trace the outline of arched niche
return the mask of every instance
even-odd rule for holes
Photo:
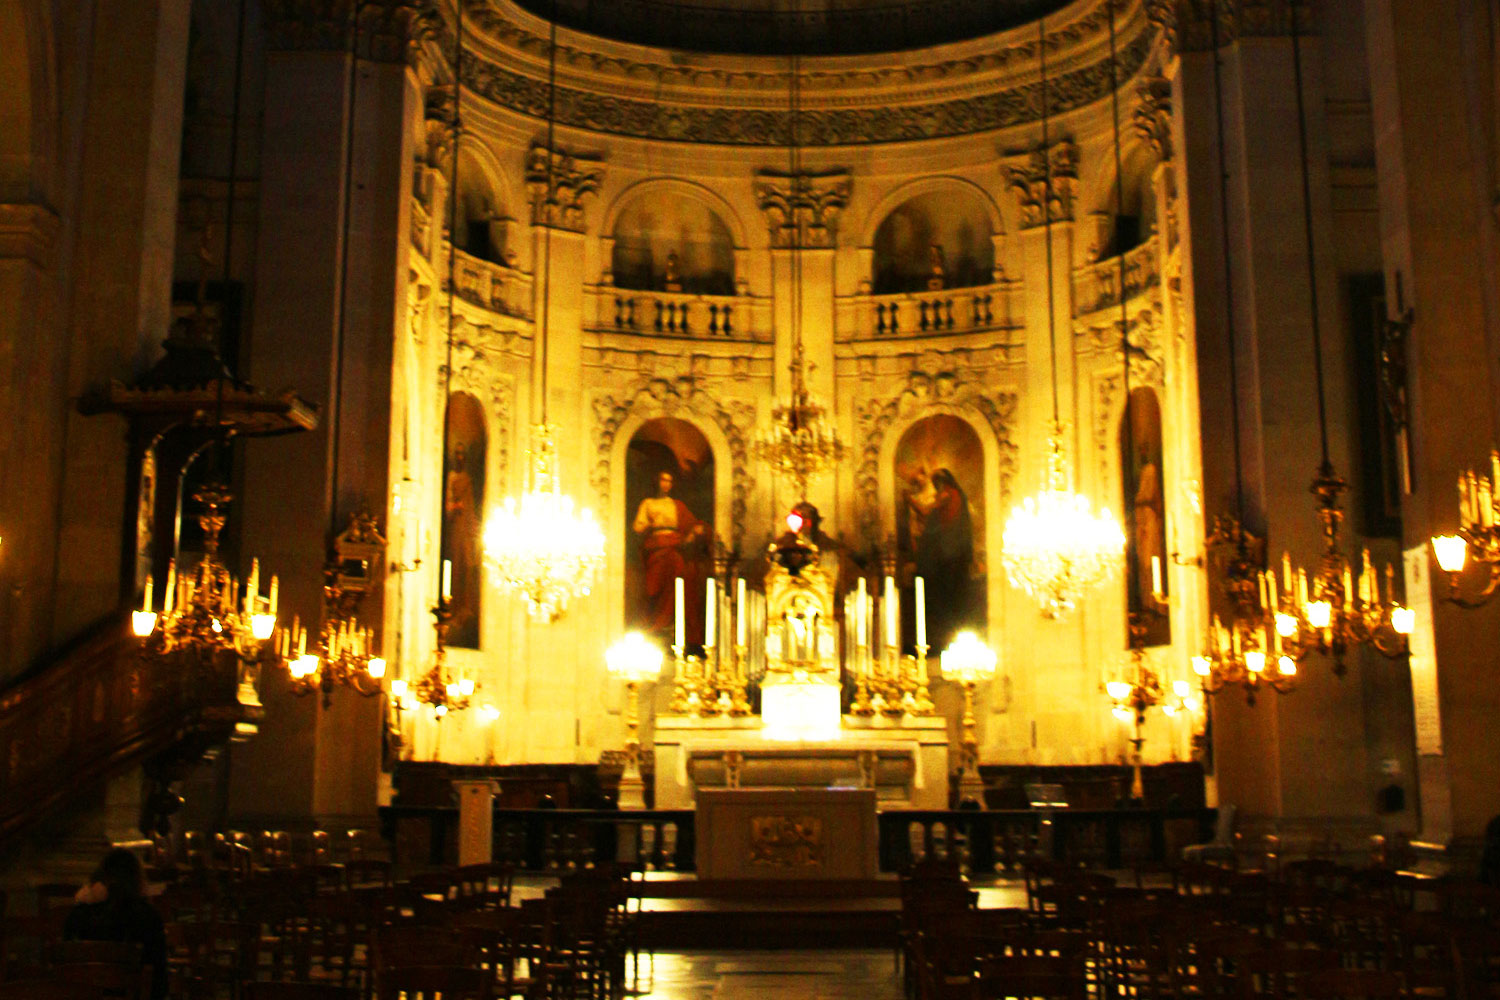
[[[996,237],[1000,234],[999,218],[992,201],[975,185],[955,178],[904,187],[877,207],[877,222],[869,239],[871,250],[871,284],[874,294],[924,291],[935,288],[953,288],[992,284],[994,278]]]
[[[1122,508],[1127,539],[1125,584],[1128,610],[1145,629],[1145,645],[1156,646],[1170,644],[1166,505],[1165,500],[1163,415],[1159,397],[1152,387],[1136,387],[1130,391],[1120,420],[1118,443],[1122,472]]]
[[[717,499],[716,480],[717,465],[711,443],[698,425],[675,417],[656,417],[642,422],[631,435],[625,453],[624,527],[625,572],[624,576],[625,618],[628,628],[640,629],[664,647],[674,642],[676,578],[684,580],[686,638],[689,646],[703,643],[705,582],[711,576]]]
[[[486,496],[489,442],[484,409],[477,398],[466,392],[454,392],[449,396],[446,417],[446,448],[441,547],[442,559],[452,564],[443,571],[450,579],[448,646],[477,649],[480,645],[483,583],[482,560],[482,535]]]
[[[1108,153],[1104,171],[1100,175],[1098,190],[1105,194],[1100,209],[1109,216],[1108,239],[1097,255],[1102,259],[1128,252],[1143,243],[1156,228],[1156,203],[1153,176],[1159,161],[1153,149],[1143,142],[1131,141],[1122,144],[1121,161],[1123,184],[1117,189],[1112,145]]]
[[[690,185],[646,182],[630,190],[611,211],[606,223],[611,245],[610,265],[614,286],[626,289],[722,295],[734,295],[736,279],[735,256],[738,227],[725,207]]]
[[[483,153],[470,149],[460,148],[458,180],[459,196],[454,240],[456,247],[474,257],[500,264],[507,263],[514,220],[508,211],[503,185],[495,165]]]
[[[940,653],[961,629],[972,629],[983,635],[987,631],[988,607],[987,537],[989,516],[985,442],[968,419],[950,412],[933,412],[910,422],[899,432],[891,457],[891,472],[903,642],[911,647],[915,636],[914,577],[921,576],[925,583],[928,644]]]

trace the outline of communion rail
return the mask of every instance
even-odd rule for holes
[[[1182,846],[1211,839],[1216,813],[1214,809],[1039,810],[891,810],[878,814],[880,870],[896,873],[925,858],[953,858],[968,872],[981,875],[1017,873],[1024,858],[1040,854],[1061,862],[1107,868],[1165,864],[1180,856]],[[615,860],[653,870],[688,872],[694,869],[694,814],[692,810],[495,809],[494,814],[493,859],[530,871],[567,871]],[[398,864],[407,867],[441,866],[456,863],[458,811],[454,806],[392,806],[381,808],[383,831]]]

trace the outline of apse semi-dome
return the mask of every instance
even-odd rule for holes
[[[1068,0],[715,0],[515,0],[521,6],[542,17],[555,16],[560,25],[615,40],[692,52],[769,55],[798,53],[823,55],[891,52],[967,40],[1021,26],[1067,6]]]

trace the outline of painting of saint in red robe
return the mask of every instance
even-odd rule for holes
[[[487,450],[487,437],[482,406],[472,395],[459,392],[450,397],[448,420],[448,447],[443,511],[442,554],[452,564],[448,646],[479,649],[481,637],[482,558],[481,553]]]
[[[1124,509],[1127,539],[1127,562],[1125,578],[1129,610],[1146,629],[1145,644],[1149,646],[1166,645],[1171,641],[1167,599],[1168,563],[1165,504],[1162,470],[1162,413],[1155,390],[1143,387],[1131,390],[1120,432],[1122,467],[1124,471]]]
[[[897,538],[902,610],[902,645],[912,649],[915,638],[915,609],[912,578],[924,577],[928,644],[934,654],[942,653],[959,630],[970,629],[983,633],[987,626],[987,601],[984,551],[983,448],[974,430],[963,419],[942,413],[916,422],[902,435],[895,456],[898,501]]]
[[[705,586],[712,569],[714,459],[708,441],[694,425],[674,418],[659,418],[643,424],[633,437],[627,451],[626,488],[627,520],[626,614],[628,627],[641,630],[666,649],[674,640],[676,613],[676,579],[683,578],[686,641],[691,649],[703,642]]]

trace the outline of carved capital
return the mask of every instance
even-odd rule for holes
[[[754,189],[758,205],[765,215],[773,247],[778,249],[799,248],[830,248],[835,246],[839,220],[852,192],[852,177],[846,168],[793,175],[785,171],[762,170],[757,173]]]
[[[1218,44],[1222,46],[1244,37],[1277,37],[1291,35],[1295,27],[1303,35],[1311,34],[1316,29],[1310,0],[1148,0],[1148,18],[1160,27],[1165,42],[1172,53],[1208,51],[1213,48],[1216,30]]]
[[[1071,140],[1064,139],[1053,144],[1050,149],[1050,181],[1048,177],[1048,152],[1038,148],[1029,153],[1012,157],[1004,169],[1006,182],[1017,202],[1021,212],[1021,228],[1027,229],[1044,224],[1043,203],[1047,201],[1050,182],[1050,218],[1052,222],[1072,221],[1074,217],[1074,197],[1077,185],[1078,150]]]
[[[422,44],[439,36],[441,19],[435,0],[362,0],[359,15],[359,50],[361,57],[377,62],[415,64]]]
[[[526,157],[526,181],[531,204],[533,225],[545,225],[581,232],[584,228],[584,209],[586,201],[597,193],[602,181],[603,172],[599,158],[582,156],[554,148],[550,150],[542,143],[534,143]]]
[[[450,85],[429,87],[425,99],[425,125],[426,164],[434,169],[445,170],[451,161],[454,138],[456,132],[454,110],[454,88]]]
[[[1138,102],[1133,113],[1133,124],[1137,134],[1151,144],[1161,162],[1172,160],[1173,151],[1171,132],[1171,121],[1172,111],[1170,82],[1162,77],[1149,76],[1140,80],[1137,85]]]

